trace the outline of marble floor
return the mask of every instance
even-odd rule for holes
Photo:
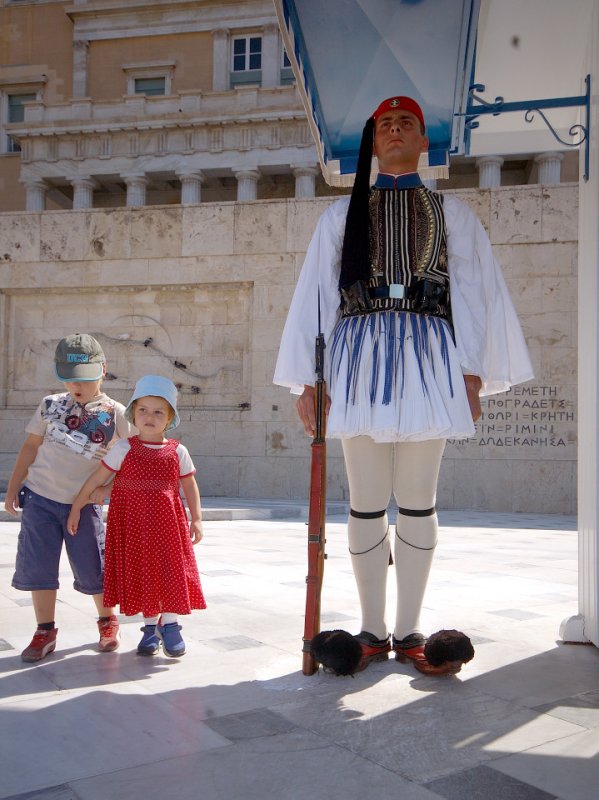
[[[219,500],[206,501],[205,540],[195,549],[209,609],[182,620],[188,652],[181,660],[135,655],[141,619],[122,618],[123,643],[117,652],[100,655],[92,601],[73,592],[68,564],[64,559],[57,617],[58,650],[39,664],[25,665],[19,657],[35,629],[29,596],[10,587],[19,523],[0,520],[0,797],[24,800],[151,800],[169,795],[184,800],[322,800],[355,800],[384,796],[409,800],[595,800],[599,781],[599,649],[559,642],[559,622],[577,612],[577,537],[574,517],[440,511],[441,534],[423,613],[426,632],[452,626],[470,634],[477,654],[457,677],[428,678],[393,660],[376,664],[352,678],[300,672],[306,564],[306,509],[300,504]],[[344,506],[332,504],[327,524],[327,558],[322,601],[322,627],[359,631],[360,621],[344,530]],[[389,581],[388,594],[393,606],[394,580]]]

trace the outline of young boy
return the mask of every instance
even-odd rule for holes
[[[72,502],[89,476],[94,473],[112,440],[130,436],[135,432],[124,417],[124,406],[110,398],[100,390],[106,371],[106,360],[100,344],[91,335],[77,333],[60,340],[55,353],[55,376],[65,385],[66,392],[45,396],[26,427],[27,437],[19,453],[6,492],[5,509],[15,517],[19,506],[23,507],[15,571],[12,583],[13,588],[31,592],[37,627],[31,642],[21,655],[24,662],[37,662],[56,649],[55,613],[60,557],[64,541],[74,577],[74,588],[83,594],[92,595],[98,611],[99,648],[103,653],[117,649],[120,639],[119,625],[112,608],[105,608],[103,598],[103,556],[104,526],[100,507],[91,504],[83,507],[78,537],[67,534],[66,524]],[[103,489],[92,499],[102,502]]]

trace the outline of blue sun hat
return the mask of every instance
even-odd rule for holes
[[[133,424],[133,405],[134,401],[142,397],[151,396],[160,397],[167,401],[175,414],[166,431],[176,427],[180,424],[180,418],[177,409],[177,389],[174,383],[170,380],[162,376],[150,375],[146,375],[139,379],[135,386],[133,394],[125,411],[124,417]]]

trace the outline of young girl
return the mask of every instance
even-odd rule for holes
[[[121,613],[127,615],[144,614],[143,636],[137,648],[139,655],[156,655],[162,642],[165,653],[173,657],[185,655],[185,647],[177,617],[206,607],[192,546],[202,539],[200,495],[194,475],[195,469],[187,449],[176,440],[165,438],[165,431],[177,426],[180,421],[176,408],[177,392],[175,385],[165,377],[148,375],[138,381],[124,416],[139,429],[139,435],[119,442],[107,453],[97,471],[87,480],[73,504],[67,523],[69,533],[76,534],[82,507],[89,503],[91,493],[100,488],[115,474],[107,521],[104,592],[105,603],[120,606]],[[178,487],[183,489],[191,517],[189,525]]]

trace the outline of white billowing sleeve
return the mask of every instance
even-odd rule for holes
[[[305,260],[295,289],[282,336],[273,380],[275,384],[287,387],[295,394],[302,394],[305,385],[315,385],[315,341],[318,334],[318,311],[320,287],[320,323],[325,342],[325,362],[327,357],[326,347],[338,316],[340,301],[338,285],[341,254],[349,197],[344,197],[331,205],[321,216],[307,251]]]
[[[512,386],[530,380],[534,376],[525,340],[499,265],[493,254],[490,241],[480,221],[468,206],[453,196],[444,196],[444,205],[448,250],[452,315],[457,348],[463,372],[479,376],[482,381],[481,396],[506,391]]]

